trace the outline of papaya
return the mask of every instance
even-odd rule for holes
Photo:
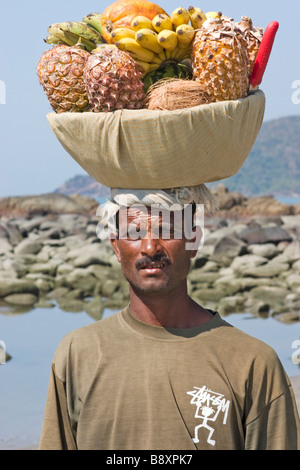
[[[101,15],[102,35],[107,43],[113,43],[111,36],[111,34],[115,28],[124,27],[132,29],[131,22],[137,16],[144,16],[152,20],[157,14],[167,14],[162,7],[148,0],[117,0],[106,8]]]

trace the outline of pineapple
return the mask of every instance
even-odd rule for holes
[[[255,61],[258,51],[263,35],[263,28],[253,27],[251,18],[243,15],[241,21],[237,25],[241,31],[247,43],[248,55],[248,60],[249,76],[251,76],[254,66]]]
[[[193,44],[192,56],[193,78],[202,84],[213,102],[238,99],[247,96],[249,87],[248,57],[247,44],[241,32],[232,19],[223,17],[221,18],[211,18],[206,21],[198,32],[196,32]]]
[[[95,49],[87,62],[84,74],[85,85],[93,112],[106,112],[121,109],[138,109],[143,107],[144,93],[142,79],[141,81],[142,74],[139,70],[136,63],[132,57],[127,53],[118,49],[115,45],[110,45],[106,44]]]
[[[68,112],[80,112],[87,111],[89,107],[88,97],[85,88],[83,77],[84,67],[90,54],[79,46],[58,45],[49,50],[45,51],[42,55],[37,66],[37,73],[40,81],[47,96],[51,106],[56,113]]]

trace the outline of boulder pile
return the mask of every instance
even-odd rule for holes
[[[95,319],[100,319],[105,307],[116,310],[128,304],[129,297],[127,281],[123,277],[109,241],[97,238],[96,228],[99,221],[96,215],[97,201],[81,196],[46,195],[17,198],[5,198],[0,201],[0,313],[24,312],[36,307],[46,308],[58,304],[63,311],[85,311]],[[280,321],[291,322],[300,321],[300,211],[297,205],[291,206],[281,205],[273,200],[273,206],[267,197],[264,206],[220,187],[215,195],[220,199],[220,211],[213,216],[205,217],[204,244],[193,260],[188,280],[190,295],[204,307],[219,311],[224,316],[230,313],[248,312],[260,316],[274,315]]]

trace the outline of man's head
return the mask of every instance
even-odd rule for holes
[[[97,209],[97,215],[101,218],[97,227],[97,234],[100,239],[110,239],[125,276],[136,289],[146,289],[148,293],[166,292],[180,285],[186,285],[186,279],[190,266],[190,262],[203,242],[202,229],[204,222],[204,208],[212,211],[216,208],[216,202],[213,196],[203,183],[197,186],[177,188],[163,190],[119,189],[111,189],[111,199]]]
[[[148,207],[140,205],[121,209],[118,213],[118,226],[117,235],[112,237],[111,241],[118,260],[121,264],[122,272],[132,288],[139,294],[150,295],[162,295],[170,293],[176,289],[186,286],[186,280],[190,267],[190,262],[197,252],[197,246],[201,240],[201,229],[193,226],[194,210],[195,206],[191,205],[185,210],[178,210],[172,211],[155,207]],[[187,249],[187,243],[193,239],[193,249]]]

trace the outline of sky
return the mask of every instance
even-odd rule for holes
[[[111,2],[104,0],[93,1],[63,0],[54,0],[45,3],[39,0],[15,1],[1,0],[0,13],[0,197],[40,194],[52,192],[73,176],[86,173],[65,151],[49,127],[46,115],[52,111],[36,75],[36,66],[42,53],[49,47],[43,40],[47,35],[47,28],[52,23],[71,20],[80,21],[87,14],[93,12],[102,12]],[[182,6],[186,8],[191,5],[199,7],[204,11],[220,11],[238,21],[243,15],[252,17],[254,25],[265,28],[273,19],[279,21],[279,28],[268,65],[261,86],[266,96],[266,108],[264,122],[283,117],[300,115],[300,86],[299,21],[300,5],[299,0],[288,0],[284,2],[264,0],[254,0],[246,2],[239,0],[200,0],[193,4],[183,0],[179,3],[169,0],[161,0],[158,4],[170,14],[177,7]]]

